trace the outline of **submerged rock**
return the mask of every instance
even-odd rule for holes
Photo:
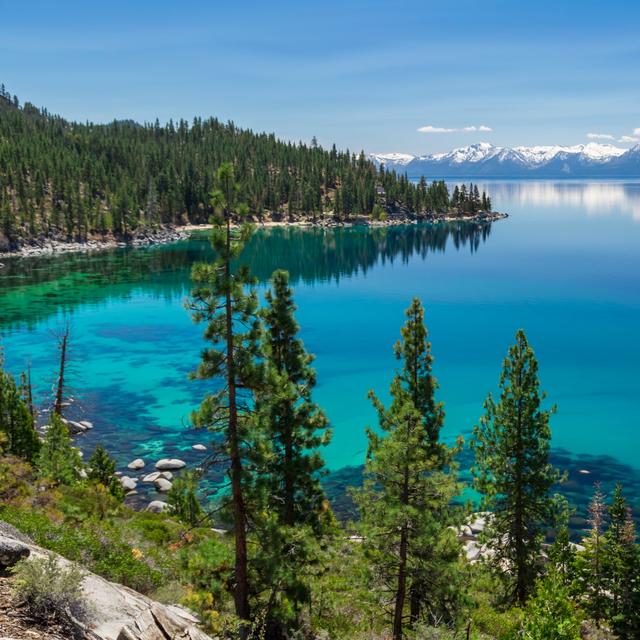
[[[172,487],[172,483],[168,480],[162,477],[155,480],[154,485],[157,491],[164,493],[170,491]]]
[[[121,476],[120,480],[122,487],[127,491],[134,491],[137,487],[137,480],[133,479],[128,476]]]
[[[157,462],[155,466],[158,470],[162,471],[169,470],[175,470],[184,468],[187,464],[185,462],[179,459],[162,459]]]
[[[145,483],[152,483],[160,477],[161,477],[161,473],[157,471],[146,475],[142,478],[142,482]]]
[[[145,467],[145,462],[143,459],[139,458],[132,461],[132,462],[127,465],[127,468],[131,470],[139,470]]]
[[[207,450],[207,448],[205,445],[201,444],[194,444],[192,447],[193,450],[202,452]]]

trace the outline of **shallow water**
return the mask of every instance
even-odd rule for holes
[[[552,420],[554,458],[571,473],[566,490],[582,505],[595,478],[610,483],[622,478],[636,502],[640,497],[640,375],[640,182],[529,182],[489,182],[484,185],[498,210],[510,213],[509,219],[490,224],[421,225],[384,229],[351,228],[331,230],[272,229],[258,232],[244,255],[263,284],[277,267],[291,270],[305,343],[315,355],[319,381],[315,396],[332,421],[334,437],[324,456],[333,471],[362,464],[366,443],[363,429],[376,420],[365,393],[373,387],[384,398],[395,366],[392,348],[412,296],[418,295],[426,306],[441,399],[446,403],[445,437],[467,436],[482,412],[482,403],[488,391],[496,389],[501,362],[517,328],[524,327],[540,361],[540,381],[559,410]],[[187,380],[198,359],[202,328],[192,324],[182,304],[189,289],[190,265],[211,255],[205,238],[199,237],[170,246],[43,259],[7,260],[0,272],[0,328],[8,368],[17,373],[30,364],[39,399],[45,402],[50,395],[57,355],[52,334],[67,315],[71,319],[74,359],[72,383],[79,401],[75,408],[96,424],[94,431],[79,440],[87,450],[101,440],[123,464],[138,456],[151,460],[174,455],[194,463],[200,458],[189,447],[207,436],[189,429],[188,417],[206,386]],[[337,485],[358,472],[348,470],[335,476]]]

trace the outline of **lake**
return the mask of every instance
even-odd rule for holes
[[[540,382],[559,411],[552,419],[554,461],[570,474],[564,490],[582,510],[596,479],[607,487],[621,479],[636,506],[640,498],[640,191],[640,182],[586,182],[488,181],[479,188],[487,190],[496,208],[511,217],[491,224],[412,225],[392,228],[274,229],[258,231],[244,255],[263,285],[277,267],[290,270],[305,344],[316,357],[318,384],[314,398],[325,410],[333,426],[333,441],[324,453],[339,492],[363,463],[366,446],[365,426],[375,424],[375,415],[365,394],[372,388],[384,398],[396,365],[392,349],[412,296],[422,298],[435,360],[434,366],[447,416],[443,436],[452,441],[460,434],[467,437],[481,414],[486,393],[496,390],[502,361],[517,329],[524,328],[540,362]],[[187,380],[202,347],[202,327],[192,323],[182,304],[189,291],[190,265],[211,255],[206,237],[197,236],[187,241],[152,248],[35,259],[6,259],[0,273],[0,329],[7,368],[16,374],[29,365],[38,399],[45,404],[50,399],[57,359],[54,334],[68,316],[72,330],[73,391],[78,400],[72,411],[94,422],[96,429],[78,440],[85,451],[102,441],[123,466],[134,458],[180,457],[195,465],[200,458],[190,445],[206,440],[206,433],[191,430],[187,418],[207,386]]]

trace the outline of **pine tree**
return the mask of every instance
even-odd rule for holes
[[[248,559],[247,550],[247,526],[249,519],[246,501],[246,487],[249,480],[245,463],[251,444],[251,416],[250,409],[251,391],[256,389],[260,378],[258,366],[260,327],[257,311],[257,297],[254,291],[246,292],[246,287],[255,284],[247,267],[233,268],[232,263],[239,256],[252,233],[252,227],[244,223],[237,229],[231,226],[233,215],[243,218],[247,208],[237,204],[236,198],[239,188],[235,181],[234,167],[224,162],[217,171],[218,189],[212,193],[211,204],[222,216],[215,215],[211,241],[216,257],[212,263],[200,263],[193,266],[192,277],[195,284],[188,305],[196,322],[207,322],[204,337],[212,345],[203,351],[202,360],[193,377],[201,379],[217,378],[223,382],[222,389],[206,396],[199,408],[191,417],[196,427],[209,429],[216,433],[216,455],[227,463],[232,493],[223,495],[222,500],[229,508],[232,517],[235,543],[235,579],[234,592],[235,612],[244,621],[250,620]],[[241,633],[246,636],[248,629],[244,624]]]
[[[87,466],[87,475],[89,479],[100,483],[106,487],[109,485],[111,479],[114,475],[116,467],[116,462],[109,455],[105,448],[100,444],[98,444],[88,461]]]
[[[605,522],[607,511],[605,496],[601,490],[600,485],[596,484],[593,496],[590,502],[588,522],[590,526],[587,536],[583,539],[584,551],[576,556],[576,584],[578,589],[582,594],[585,608],[594,620],[599,621],[607,616],[609,598],[606,592],[606,553]]]
[[[573,581],[573,572],[576,553],[574,546],[570,543],[569,520],[569,508],[565,499],[559,522],[556,537],[548,552],[551,569],[556,573],[558,578],[565,586],[569,586]]]
[[[406,323],[401,329],[401,338],[394,346],[395,357],[402,362],[402,368],[398,375],[404,389],[408,391],[415,407],[421,415],[426,444],[436,449],[439,440],[439,436],[444,420],[444,407],[442,403],[435,400],[435,393],[439,386],[432,372],[433,358],[431,354],[431,345],[428,339],[428,334],[424,321],[424,309],[419,299],[414,297],[410,307],[405,311]]]
[[[125,494],[121,483],[115,474],[116,466],[116,462],[102,445],[98,443],[87,463],[87,476],[88,480],[94,483],[102,485],[113,497],[120,501],[124,500]]]
[[[36,462],[36,466],[40,476],[58,484],[72,485],[77,481],[82,464],[78,450],[72,446],[72,441],[67,427],[62,420],[56,413],[51,413],[51,423],[47,430]]]
[[[640,557],[636,543],[635,525],[629,508],[622,494],[622,488],[619,483],[615,488],[609,512],[609,526],[605,534],[606,543],[605,547],[604,568],[606,590],[610,597],[610,618],[614,631],[621,640],[630,640],[640,637]]]
[[[33,418],[27,402],[21,393],[13,377],[2,370],[2,355],[0,352],[0,433],[4,434],[3,450],[7,453],[22,457],[29,461],[33,461],[36,457],[40,448],[40,442],[35,427]]]
[[[387,409],[371,391],[370,396],[378,413],[379,424],[384,437],[368,429],[369,444],[365,469],[364,487],[356,496],[362,519],[365,540],[364,547],[383,584],[391,589],[393,608],[392,632],[395,639],[403,637],[407,616],[412,624],[422,612],[430,619],[453,619],[457,604],[454,590],[450,588],[457,578],[455,567],[459,552],[458,541],[449,526],[455,522],[451,501],[458,491],[451,459],[453,452],[436,443],[444,414],[441,403],[435,403],[434,394],[437,385],[431,374],[431,358],[420,301],[414,300],[407,312],[407,321],[401,332],[402,339],[394,348],[397,357],[403,360],[403,367],[393,381],[391,387],[392,403]],[[408,617],[406,611],[408,600],[410,604]]]
[[[263,423],[263,430],[272,446],[265,469],[273,508],[278,511],[280,521],[287,526],[312,522],[316,525],[318,512],[324,499],[319,474],[325,464],[317,448],[328,445],[331,436],[326,416],[311,399],[316,377],[311,365],[313,357],[307,353],[298,335],[299,328],[294,315],[296,309],[287,271],[276,271],[272,277],[272,289],[266,293],[267,305],[262,314],[265,329],[263,344],[267,383],[258,400],[258,413]]]
[[[196,526],[202,524],[205,519],[197,494],[199,479],[199,475],[194,472],[186,472],[174,480],[171,488],[167,496],[167,500],[171,513],[176,516],[179,520],[191,526]]]
[[[484,405],[486,412],[475,428],[471,445],[476,459],[472,469],[475,488],[483,494],[482,507],[492,512],[491,524],[488,530],[488,542],[495,554],[492,565],[504,581],[507,601],[524,603],[531,592],[538,573],[538,559],[544,534],[555,522],[559,507],[558,499],[550,494],[551,488],[562,478],[549,462],[550,438],[549,417],[556,409],[542,410],[541,403],[545,396],[539,392],[538,363],[524,333],[521,329],[516,335],[516,343],[509,350],[500,379],[501,394],[498,403],[489,395]]]
[[[310,597],[307,576],[309,566],[317,556],[317,544],[322,541],[331,518],[320,481],[324,463],[318,449],[328,443],[331,436],[325,414],[313,403],[311,395],[315,384],[315,372],[310,366],[313,360],[298,337],[299,327],[294,316],[296,309],[287,271],[275,271],[271,281],[272,287],[266,294],[267,305],[261,313],[264,324],[263,347],[266,384],[257,396],[256,411],[258,426],[264,445],[256,461],[256,467],[260,469],[254,488],[254,500],[261,505],[256,525],[260,552],[254,562],[269,592],[267,618],[296,624],[300,608]]]

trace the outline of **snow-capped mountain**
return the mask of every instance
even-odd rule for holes
[[[628,150],[608,144],[591,143],[571,146],[498,147],[484,141],[446,153],[417,156],[399,153],[371,154],[371,158],[378,164],[384,164],[387,169],[395,169],[411,176],[444,177],[467,176],[500,177],[640,177],[640,144]]]

